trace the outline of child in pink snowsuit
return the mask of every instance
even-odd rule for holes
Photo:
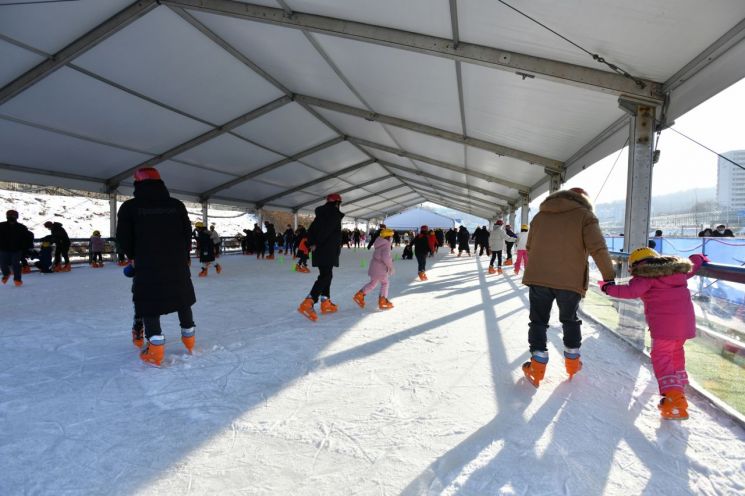
[[[599,282],[603,291],[610,296],[625,299],[639,298],[643,301],[645,315],[652,339],[651,358],[660,393],[663,397],[659,406],[662,417],[666,419],[684,419],[688,418],[684,387],[688,382],[685,366],[684,344],[686,340],[696,336],[695,314],[686,280],[694,276],[704,262],[709,260],[703,255],[691,255],[689,260],[673,256],[663,256],[650,248],[640,248],[630,253],[629,262],[632,277],[628,284],[620,285],[604,282]]]
[[[521,224],[521,231],[518,236],[517,247],[516,245],[517,253],[517,258],[514,264],[514,270],[515,276],[519,274],[521,267],[527,267],[528,261],[527,243],[529,226],[526,224]]]
[[[365,307],[364,296],[370,292],[380,283],[380,293],[378,305],[381,310],[386,310],[394,307],[388,299],[389,276],[394,273],[393,262],[391,252],[391,242],[394,232],[390,229],[382,229],[380,234],[373,244],[374,252],[369,266],[368,273],[370,277],[370,281],[354,295],[353,299],[361,308]]]

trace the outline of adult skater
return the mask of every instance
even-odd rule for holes
[[[124,202],[119,209],[116,236],[135,271],[132,288],[136,320],[132,335],[135,346],[144,344],[142,329],[136,324],[139,317],[144,325],[144,337],[147,341],[139,356],[146,363],[159,366],[163,360],[165,339],[160,326],[160,316],[177,311],[181,329],[182,342],[191,353],[195,343],[195,328],[191,307],[196,301],[188,263],[191,246],[191,225],[186,208],[182,202],[171,197],[156,168],[145,167],[137,170],[134,175],[134,198]]]
[[[450,249],[450,253],[453,254],[455,250],[457,242],[458,234],[454,228],[450,228],[446,234],[445,233],[445,238]]]
[[[213,232],[211,229],[209,232],[203,222],[197,221],[195,224],[197,235],[198,257],[201,264],[201,270],[198,276],[201,277],[207,277],[208,275],[209,268],[215,260],[217,251],[216,249]],[[215,267],[217,274],[220,274],[222,269],[220,264],[216,262]]]
[[[29,239],[33,240],[32,236],[29,236],[29,231],[26,226],[18,222],[19,215],[16,210],[8,210],[6,213],[6,222],[0,222],[0,268],[2,272],[2,283],[7,284],[12,270],[14,281],[14,285],[18,287],[22,285],[21,255],[29,249]]]
[[[272,260],[275,258],[274,254],[275,250],[276,234],[275,226],[268,221],[263,221],[266,229],[265,238],[269,253],[266,257],[267,260]]]
[[[55,237],[55,243],[54,268],[55,272],[67,272],[71,270],[71,265],[69,259],[70,239],[66,231],[63,227],[61,223],[57,222],[48,221],[43,224],[44,226],[51,231],[51,235]],[[64,258],[64,265],[62,265],[62,261]]]
[[[463,251],[466,251],[469,256],[471,255],[470,250],[469,242],[470,238],[470,234],[465,226],[461,225],[458,231],[457,238],[459,246],[458,247],[458,257],[460,257]]]
[[[605,241],[587,193],[581,187],[552,193],[541,204],[538,212],[531,223],[526,247],[530,258],[530,263],[525,269],[523,284],[529,286],[530,320],[528,337],[531,359],[521,366],[526,377],[536,388],[543,378],[548,360],[547,341],[547,332],[553,300],[557,302],[563,330],[565,368],[570,377],[577,373],[582,367],[579,350],[581,345],[581,321],[577,315],[579,304],[588,287],[588,255],[592,256],[605,281],[614,281],[615,274]]]
[[[333,267],[338,267],[341,248],[341,223],[344,215],[340,210],[342,198],[338,193],[328,194],[325,205],[315,208],[315,218],[308,229],[308,240],[312,253],[312,266],[319,268],[319,275],[310,292],[300,305],[297,310],[312,321],[316,321],[318,317],[313,306],[320,298],[321,302],[320,310],[323,314],[336,312],[338,308],[330,299],[330,288],[333,275],[332,273]]]
[[[414,254],[418,263],[418,276],[421,281],[425,281],[428,280],[426,273],[426,258],[431,253],[429,237],[429,230],[427,225],[422,225],[420,229],[420,233],[415,237],[413,242],[414,248]]]
[[[496,273],[500,275],[503,273],[502,268],[502,254],[505,248],[505,242],[508,241],[514,242],[518,238],[508,236],[506,232],[503,229],[503,220],[497,220],[494,225],[493,229],[488,238],[488,242],[491,253],[491,258],[488,270],[489,275],[490,274]],[[495,258],[497,262],[496,270],[494,266]]]

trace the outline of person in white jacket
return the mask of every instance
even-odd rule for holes
[[[503,229],[503,220],[497,220],[492,231],[489,236],[489,246],[492,254],[488,271],[491,274],[495,273],[502,274],[502,253],[505,248],[505,241],[509,240],[515,242],[517,238],[510,237]],[[494,266],[495,257],[498,263],[496,270]]]
[[[526,224],[522,224],[516,247],[517,251],[517,256],[516,261],[514,265],[514,274],[517,275],[519,274],[521,266],[527,267],[528,259],[527,247],[528,234],[529,226]]]
[[[215,226],[214,224],[210,226],[210,238],[213,244],[214,248],[214,252],[215,257],[219,257],[220,255],[221,243],[221,239],[219,233],[215,230]]]

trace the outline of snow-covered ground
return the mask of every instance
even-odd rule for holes
[[[223,257],[224,273],[194,280],[198,298],[194,313],[198,328],[196,354],[185,354],[174,315],[163,318],[167,339],[166,364],[161,370],[142,365],[130,340],[130,282],[111,264],[100,270],[76,267],[71,273],[26,276],[24,287],[0,286],[0,495],[155,494],[328,495],[547,495],[732,495],[745,493],[745,431],[694,394],[688,422],[663,422],[658,419],[656,386],[650,366],[634,351],[607,331],[584,324],[583,371],[570,383],[562,367],[560,332],[555,322],[550,332],[551,359],[546,380],[537,391],[522,378],[519,365],[527,358],[527,293],[514,276],[488,276],[485,259],[439,254],[426,282],[414,281],[415,261],[397,261],[392,286],[393,311],[361,310],[350,299],[367,279],[363,264],[372,252],[344,250],[331,293],[341,310],[312,324],[295,311],[316,276],[292,272],[290,260],[262,261],[240,255]]]
[[[108,200],[77,196],[58,196],[46,194],[0,190],[0,214],[5,221],[5,210],[16,209],[20,215],[19,221],[25,225],[39,238],[49,233],[43,226],[46,221],[61,222],[71,238],[86,238],[91,236],[93,230],[99,230],[104,237],[109,237],[110,223],[109,217],[110,213]],[[223,236],[233,236],[245,229],[252,229],[258,218],[254,215],[233,210],[210,208],[208,212],[209,222],[216,225],[216,230]],[[202,218],[201,207],[189,206],[189,216],[193,223]]]

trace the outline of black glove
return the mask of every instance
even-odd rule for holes
[[[616,284],[615,281],[616,280],[604,280],[603,282],[602,280],[601,291],[607,294],[607,288],[611,286]]]

